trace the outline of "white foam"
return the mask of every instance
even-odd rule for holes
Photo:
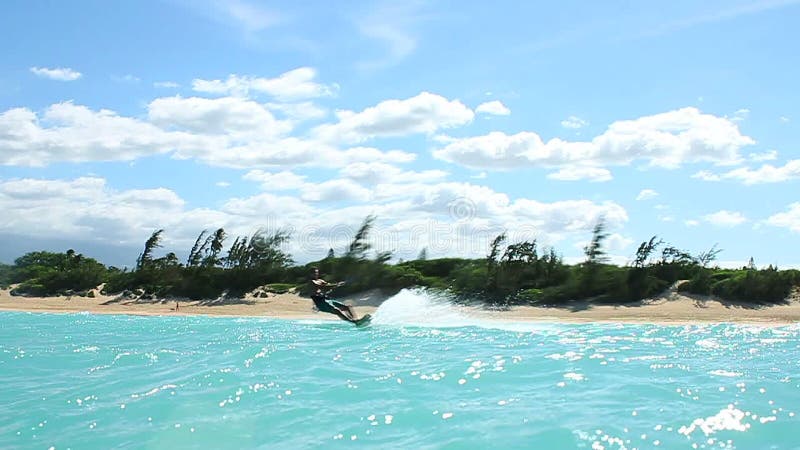
[[[466,327],[476,327],[526,332],[534,331],[541,332],[551,331],[558,332],[563,328],[553,324],[530,322],[523,323],[489,319],[482,316],[482,312],[470,307],[455,304],[449,296],[423,289],[414,289],[405,289],[384,301],[373,315],[372,324],[377,325],[410,326],[443,328]]]
[[[681,426],[678,432],[688,437],[698,428],[707,436],[716,432],[724,430],[745,431],[750,427],[750,424],[742,422],[746,415],[743,411],[737,409],[730,404],[727,408],[722,410],[715,415],[705,418],[697,418],[689,426]]]

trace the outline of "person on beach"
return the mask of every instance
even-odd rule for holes
[[[315,306],[319,311],[334,314],[343,320],[355,323],[357,320],[355,313],[351,307],[340,302],[334,301],[328,297],[327,292],[336,287],[341,286],[345,282],[335,283],[330,283],[321,278],[318,268],[313,268],[310,282],[311,284],[311,297]]]

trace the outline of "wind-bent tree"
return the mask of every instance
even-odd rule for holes
[[[204,242],[204,238],[208,230],[203,230],[199,235],[196,240],[191,250],[187,259],[187,267],[194,267],[200,264],[203,248],[203,244],[200,242]]]
[[[506,233],[504,232],[494,238],[490,246],[490,252],[486,259],[488,280],[488,287],[491,289],[495,289],[497,285],[498,260],[500,255],[500,247],[506,239]]]
[[[714,261],[722,250],[718,248],[718,244],[715,243],[709,251],[701,252],[696,258],[701,267],[706,268],[710,263]]]
[[[633,267],[638,268],[642,268],[646,266],[650,257],[653,253],[659,246],[663,244],[663,240],[657,240],[657,236],[654,235],[649,241],[645,241],[641,243],[636,252],[636,255],[633,263]]]
[[[152,234],[148,239],[145,244],[144,249],[137,259],[136,269],[140,270],[146,267],[150,263],[152,262],[152,254],[154,249],[161,247],[161,236],[164,230],[163,229],[159,229]]]
[[[210,242],[208,248],[206,249],[207,253],[206,257],[203,260],[203,266],[210,267],[216,266],[220,263],[220,259],[218,256],[222,250],[224,241],[226,236],[223,228],[218,228],[214,234],[210,236]]]
[[[362,260],[366,258],[366,254],[372,247],[368,240],[369,234],[374,224],[375,216],[369,215],[364,220],[361,226],[354,236],[353,240],[349,246],[346,255],[347,258]]]

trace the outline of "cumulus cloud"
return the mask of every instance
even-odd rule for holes
[[[324,118],[329,112],[311,102],[300,102],[298,103],[268,103],[265,105],[268,109],[282,113],[288,119],[298,122],[320,119]]]
[[[655,190],[649,189],[644,189],[639,192],[639,193],[636,198],[637,201],[647,200],[652,199],[658,196],[659,194]]]
[[[778,153],[776,150],[771,150],[766,152],[760,153],[750,153],[748,156],[751,161],[760,162],[764,161],[768,161],[777,159]]]
[[[103,178],[85,177],[72,180],[20,180],[0,181],[0,208],[6,213],[0,216],[0,232],[72,239],[89,235],[98,241],[126,245],[139,245],[155,229],[166,228],[170,246],[189,247],[201,229],[224,227],[230,236],[248,234],[261,226],[271,229],[284,228],[294,233],[289,249],[300,261],[322,256],[329,247],[341,248],[350,241],[361,220],[368,214],[375,213],[380,217],[376,249],[395,250],[400,257],[414,257],[422,247],[428,247],[431,255],[485,256],[489,240],[506,230],[512,240],[537,238],[542,245],[552,245],[566,239],[585,238],[599,217],[605,217],[610,228],[620,227],[627,219],[627,212],[615,202],[598,203],[586,200],[570,200],[548,203],[526,198],[512,199],[487,187],[464,183],[441,182],[397,184],[402,190],[390,201],[374,201],[380,188],[368,189],[350,178],[340,178],[312,184],[296,179],[299,188],[297,195],[276,195],[271,192],[227,200],[218,210],[205,208],[188,209],[186,202],[171,190],[162,188],[118,191],[109,187]],[[254,171],[247,178],[257,182],[267,182],[272,174]]]
[[[793,180],[800,178],[800,160],[795,160],[791,160],[782,166],[774,166],[769,164],[765,164],[756,169],[752,169],[745,167],[738,168],[721,174],[715,174],[708,171],[702,171],[692,176],[707,181],[712,181],[729,180],[738,181],[746,185],[773,183],[783,182]]]
[[[739,212],[733,211],[722,210],[703,216],[703,220],[713,225],[723,227],[734,227],[747,221],[747,218]]]
[[[281,100],[292,100],[322,97],[334,95],[337,90],[336,85],[326,85],[315,82],[316,70],[309,67],[301,67],[282,74],[275,78],[268,78],[236,75],[231,73],[226,80],[213,79],[215,80],[194,79],[192,83],[193,90],[205,93],[219,95],[248,96],[252,93],[268,95]]]
[[[562,181],[574,181],[585,180],[593,182],[603,182],[612,180],[612,176],[609,170],[603,168],[580,166],[571,166],[569,167],[564,167],[556,172],[547,175],[547,178]]]
[[[354,201],[365,202],[371,199],[371,191],[356,183],[350,180],[344,179],[333,179],[319,183],[313,183],[305,184],[302,189],[301,198],[306,201],[315,202],[343,202]]]
[[[579,117],[572,115],[566,119],[561,121],[561,126],[565,128],[572,129],[579,129],[587,125],[588,123],[587,121]]]
[[[355,162],[340,169],[340,174],[344,177],[354,180],[366,185],[410,183],[428,183],[442,180],[447,176],[447,172],[439,170],[409,171],[403,170],[396,166],[380,162]]]
[[[507,107],[499,100],[495,100],[480,104],[475,110],[475,112],[480,113],[503,116],[511,114],[511,110]]]
[[[766,223],[773,226],[786,228],[794,232],[800,233],[800,201],[789,205],[785,212],[777,213],[769,217],[766,221]]]
[[[70,68],[54,68],[32,67],[29,70],[38,77],[61,81],[73,81],[82,77],[83,74]]]
[[[705,181],[709,181],[713,182],[722,180],[720,176],[710,171],[706,170],[701,170],[692,175],[692,178],[699,179]]]
[[[294,173],[290,171],[282,171],[273,173],[260,170],[251,170],[242,177],[246,180],[256,182],[261,184],[262,189],[269,191],[278,190],[294,190],[299,189],[306,184],[306,177]]]
[[[454,127],[466,124],[474,119],[474,112],[457,100],[449,100],[439,95],[423,92],[418,95],[404,100],[387,100],[358,112],[342,110],[336,112],[338,123],[320,125],[314,131],[315,135],[327,141],[332,141],[358,143],[376,137],[388,137],[424,133],[431,134],[441,129]]]
[[[270,111],[262,105],[252,100],[233,97],[227,97],[212,99],[196,97],[184,98],[180,96],[156,98],[148,106],[148,119],[153,123],[167,129],[178,129],[195,133],[210,134],[226,134],[241,138],[269,138],[285,135],[293,128],[289,122],[276,120]]]
[[[440,159],[474,168],[509,169],[523,167],[551,167],[578,164],[597,166],[625,165],[642,160],[655,167],[676,168],[685,163],[706,161],[718,164],[732,164],[741,160],[739,150],[744,146],[754,144],[754,140],[741,134],[736,124],[727,119],[703,113],[692,107],[641,118],[615,122],[602,134],[589,141],[571,142],[555,138],[545,143],[537,133],[523,132],[511,135],[500,132],[493,132],[486,135],[455,140],[443,147],[434,151],[434,156]]]
[[[414,160],[415,154],[397,150],[385,151],[369,147],[339,148],[310,138],[287,136],[294,126],[291,121],[279,120],[263,105],[248,99],[229,97],[213,99],[175,96],[155,99],[148,106],[147,120],[121,116],[110,110],[95,110],[69,102],[52,105],[39,114],[26,108],[16,108],[0,113],[0,165],[43,166],[54,162],[127,161],[156,154],[169,153],[178,158],[196,158],[209,165],[249,169],[290,165],[307,165],[329,167],[340,167],[357,161],[374,161],[390,163],[402,163]]]
[[[69,102],[51,105],[40,115],[26,108],[16,108],[0,113],[0,164],[30,166],[40,166],[59,161],[81,162],[92,161],[132,160],[139,157],[168,152],[175,149],[194,149],[206,147],[209,143],[200,137],[182,132],[165,131],[155,125],[131,118],[121,116],[112,111],[104,109],[97,111]]]

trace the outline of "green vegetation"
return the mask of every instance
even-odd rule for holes
[[[69,250],[65,253],[33,252],[18,258],[13,265],[0,265],[0,286],[17,285],[12,292],[17,295],[89,295],[92,288],[105,283],[103,293],[125,295],[146,300],[172,296],[196,299],[214,299],[223,296],[237,297],[263,286],[263,292],[283,293],[293,289],[306,294],[311,267],[317,267],[330,282],[346,282],[335,293],[341,296],[376,288],[390,294],[413,285],[444,290],[466,301],[481,301],[489,305],[534,304],[566,305],[577,300],[622,303],[653,297],[680,280],[689,280],[679,287],[683,292],[717,296],[724,300],[761,304],[781,303],[800,282],[800,271],[772,268],[758,270],[752,260],[747,267],[735,270],[710,267],[720,252],[716,246],[695,256],[668,244],[655,236],[641,243],[629,264],[622,267],[609,264],[604,245],[607,235],[604,221],[599,221],[593,229],[591,240],[584,250],[585,260],[569,266],[553,248],[542,248],[537,240],[509,243],[505,234],[498,235],[490,244],[486,258],[477,259],[447,258],[429,259],[425,248],[415,260],[390,264],[391,252],[374,252],[368,239],[376,218],[369,216],[364,221],[343,255],[338,257],[331,248],[324,259],[299,266],[281,248],[291,239],[287,232],[280,230],[271,233],[261,230],[250,236],[237,236],[224,254],[226,234],[222,228],[210,233],[205,229],[198,235],[186,261],[182,263],[172,251],[158,257],[164,230],[157,230],[148,238],[132,270],[109,267]]]

